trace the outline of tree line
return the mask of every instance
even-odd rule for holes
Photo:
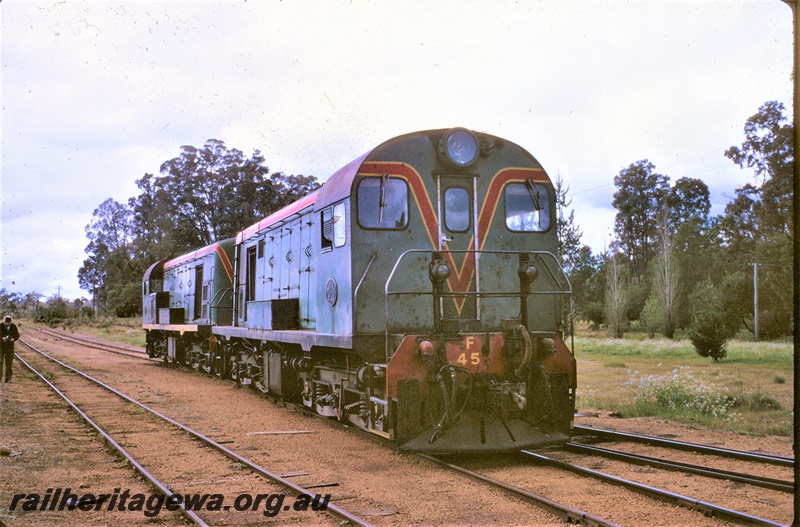
[[[605,325],[612,337],[621,337],[635,320],[649,334],[674,338],[677,329],[685,330],[699,354],[717,359],[725,356],[725,342],[741,329],[754,330],[754,264],[758,264],[758,310],[759,336],[770,339],[791,335],[793,326],[793,285],[792,252],[793,230],[792,203],[794,164],[793,125],[787,122],[781,102],[767,101],[744,125],[744,142],[725,151],[724,156],[743,169],[753,169],[754,181],[738,189],[722,215],[710,216],[709,188],[702,180],[684,177],[672,183],[647,160],[640,160],[621,170],[614,179],[615,239],[605,253],[597,254],[580,242],[580,233],[572,215],[565,217],[563,210],[570,203],[559,179],[556,186],[560,208],[558,224],[563,262],[573,285],[576,317],[598,326]]]
[[[88,255],[78,273],[80,287],[91,294],[94,307],[104,313],[130,317],[141,312],[141,278],[151,263],[193,250],[236,235],[240,231],[319,187],[315,176],[288,175],[270,171],[258,149],[248,158],[239,150],[227,147],[223,141],[209,138],[202,148],[182,146],[180,155],[163,163],[159,175],[147,174],[135,182],[141,193],[124,204],[109,198],[96,209],[85,231],[89,242],[85,250]]]

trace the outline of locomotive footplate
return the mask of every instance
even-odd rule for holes
[[[569,439],[565,434],[555,431],[544,431],[521,419],[505,421],[496,416],[482,415],[476,412],[465,412],[458,420],[437,436],[433,442],[429,441],[434,437],[435,428],[431,427],[399,447],[401,451],[434,453],[438,452],[481,453],[495,453],[512,451],[527,448],[540,448],[548,446],[563,444]]]

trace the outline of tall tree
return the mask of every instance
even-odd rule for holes
[[[573,300],[576,317],[589,322],[598,327],[605,321],[604,310],[604,297],[606,287],[604,269],[604,260],[602,256],[593,254],[590,246],[584,245],[579,251],[577,260],[570,274],[570,278],[573,290]]]
[[[224,141],[209,139],[202,148],[183,145],[181,155],[162,164],[160,177],[147,176],[137,182],[142,192],[134,207],[137,217],[145,218],[148,211],[157,211],[159,224],[149,225],[161,232],[161,237],[166,238],[169,246],[180,251],[196,248],[232,236],[251,224],[319,187],[315,177],[286,175],[279,172],[270,175],[263,156],[257,149],[249,159],[239,150],[226,147]]]
[[[257,212],[270,211],[279,197],[268,176],[268,168],[263,165],[263,158],[257,150],[250,159],[245,158],[241,151],[227,148],[224,142],[216,139],[209,139],[202,148],[183,145],[181,155],[161,164],[161,176],[151,183],[156,187],[155,198],[161,200],[155,205],[171,220],[178,243],[187,249],[203,246],[233,235],[258,217]],[[149,182],[141,181],[142,185]]]
[[[693,218],[698,218],[702,221],[707,221],[711,206],[710,199],[710,193],[708,187],[702,180],[684,177],[677,180],[670,190],[667,199],[667,205],[669,209],[669,220],[675,229],[687,221]]]
[[[626,317],[626,313],[629,301],[629,293],[627,285],[628,281],[626,266],[623,261],[623,254],[611,252],[606,258],[605,269],[606,273],[607,285],[605,299],[605,310],[607,327],[610,335],[614,338],[622,338],[625,329]]]
[[[132,263],[134,234],[131,212],[123,205],[110,198],[102,203],[93,213],[93,219],[86,228],[86,233],[89,243],[85,249],[88,256],[78,273],[79,282],[82,288],[90,292],[97,307],[107,307],[110,291],[128,304],[135,302],[137,298],[129,299],[121,292],[127,280],[126,276],[137,269]]]
[[[742,168],[748,167],[753,169],[756,177],[762,183],[757,189],[758,199],[754,211],[761,223],[762,234],[779,234],[791,239],[793,232],[792,206],[794,163],[794,127],[787,120],[783,113],[785,109],[783,104],[775,101],[770,101],[761,106],[758,113],[752,116],[746,121],[744,129],[746,139],[741,147],[732,146],[724,154]]]
[[[742,168],[753,168],[756,185],[747,184],[737,190],[735,200],[727,206],[719,224],[727,252],[726,258],[731,264],[731,273],[740,272],[753,263],[759,263],[759,297],[772,299],[758,313],[765,338],[790,334],[792,330],[792,300],[789,292],[794,279],[792,267],[792,246],[794,225],[792,211],[794,160],[794,128],[783,115],[784,104],[771,100],[760,107],[758,112],[747,120],[744,127],[745,139],[741,147],[733,146],[724,154]],[[742,283],[740,287],[750,287]],[[740,290],[738,296],[743,296]]]
[[[674,338],[677,321],[678,304],[680,284],[678,263],[674,253],[668,212],[666,208],[662,212],[658,223],[659,237],[659,251],[657,256],[654,260],[652,289],[658,301],[662,318],[661,329],[664,336],[668,338]]]
[[[613,180],[617,189],[612,204],[618,211],[615,218],[615,232],[618,237],[620,246],[627,257],[630,267],[632,277],[638,281],[644,277],[648,263],[655,254],[657,231],[657,215],[662,209],[669,191],[668,178],[655,172],[655,166],[647,160],[641,160],[622,170]]]

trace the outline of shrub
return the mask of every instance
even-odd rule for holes
[[[640,315],[639,319],[642,327],[646,332],[649,338],[653,338],[656,332],[660,329],[663,324],[663,310],[655,294],[651,294],[645,303]]]
[[[689,368],[684,366],[676,369],[665,375],[646,375],[642,376],[636,371],[624,386],[635,391],[634,404],[638,411],[644,414],[650,413],[647,409],[653,407],[666,410],[676,414],[689,414],[706,415],[716,418],[721,418],[726,416],[731,408],[736,404],[736,399],[726,395],[723,390],[712,384],[706,383],[694,377]]]
[[[726,356],[727,352],[725,346],[728,340],[735,334],[736,326],[732,321],[732,317],[728,309],[722,292],[712,284],[708,282],[701,286],[689,296],[689,301],[692,313],[692,324],[688,331],[690,339],[698,354],[703,357],[711,357],[715,362]]]
[[[764,412],[776,410],[780,410],[783,406],[776,399],[767,393],[759,392],[748,394],[744,394],[736,398],[735,408],[747,409],[754,412]]]

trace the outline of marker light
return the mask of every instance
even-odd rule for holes
[[[432,281],[437,282],[442,282],[448,278],[451,274],[451,270],[448,264],[442,261],[436,261],[431,264],[429,270],[430,276]]]
[[[532,264],[523,264],[518,270],[518,274],[521,279],[527,282],[531,282],[535,280],[538,276],[538,269]]]
[[[434,351],[434,347],[433,343],[427,340],[424,340],[419,343],[419,350],[421,354],[426,355],[431,355]]]
[[[479,153],[479,144],[478,139],[474,133],[462,128],[453,128],[445,133],[441,139],[439,145],[439,152],[448,162],[457,167],[466,167],[471,165],[477,160]]]
[[[543,338],[541,342],[543,346],[547,357],[554,357],[557,351],[557,348],[555,342],[552,338]]]

